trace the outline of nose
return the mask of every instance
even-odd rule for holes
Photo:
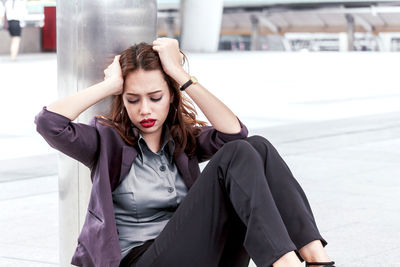
[[[141,100],[140,113],[142,115],[146,115],[151,113],[151,111],[150,104],[148,100],[143,100],[142,102]]]

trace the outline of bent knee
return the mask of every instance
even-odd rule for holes
[[[225,150],[227,150],[231,153],[235,152],[234,151],[238,152],[242,154],[243,153],[255,152],[254,148],[249,142],[244,139],[237,139],[239,140],[234,140],[229,142],[225,144],[224,145]]]
[[[258,135],[254,135],[246,138],[245,140],[254,146],[262,144],[272,145],[270,141],[268,141],[265,137]]]

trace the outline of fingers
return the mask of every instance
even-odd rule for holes
[[[153,47],[152,47],[154,51],[157,51],[157,53],[160,49],[160,45],[161,45],[160,41],[157,40],[159,39],[153,41]]]
[[[152,42],[154,43],[152,44],[159,45],[165,43],[174,43],[178,44],[178,41],[177,40],[173,38],[161,37],[162,38],[158,38]]]
[[[103,72],[104,72],[104,80],[107,79],[118,65],[115,64],[119,64],[119,60],[121,56],[122,55],[116,55],[113,60],[113,62],[109,65],[107,67]]]
[[[154,50],[160,50],[160,47],[165,46],[171,44],[177,46],[179,46],[179,44],[177,40],[173,38],[161,37],[159,38],[158,38],[152,42]]]
[[[160,45],[162,45],[162,41],[161,43],[160,38],[157,38],[157,39],[153,41],[153,47],[152,47],[154,51],[155,51],[159,52],[160,48]]]
[[[119,60],[121,56],[122,55],[116,55],[113,60],[113,62],[109,65],[108,65],[106,69],[108,69],[115,65],[118,61],[119,63]]]
[[[175,39],[164,37],[161,37],[157,38],[157,39],[153,41],[153,45],[159,45],[165,42],[168,42],[169,40],[173,40]]]

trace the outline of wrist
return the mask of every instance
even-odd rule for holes
[[[111,77],[103,81],[103,83],[109,92],[110,94],[114,94],[120,92],[123,86],[123,79],[121,79],[117,77]]]
[[[171,76],[178,84],[180,88],[180,86],[181,86],[190,79],[190,75],[184,70],[182,69],[177,71]]]

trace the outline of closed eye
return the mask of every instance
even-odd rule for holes
[[[163,98],[161,97],[156,99],[154,98],[150,98],[153,102],[157,102],[161,100]],[[133,100],[135,101],[127,100],[128,102],[134,104],[138,102],[140,100]]]

